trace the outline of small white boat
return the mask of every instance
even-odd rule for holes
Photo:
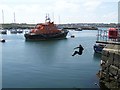
[[[11,30],[11,32],[10,30],[11,34],[17,34],[17,30]]]

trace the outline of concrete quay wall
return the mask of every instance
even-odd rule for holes
[[[103,50],[101,60],[101,70],[99,71],[100,81],[100,82],[104,83],[106,87],[112,90],[112,89],[117,88],[117,90],[120,90],[120,45],[110,44],[108,44]]]

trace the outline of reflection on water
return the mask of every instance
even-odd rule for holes
[[[93,57],[95,60],[100,60],[102,55],[103,54],[97,53],[94,52]]]

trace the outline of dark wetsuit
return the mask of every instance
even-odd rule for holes
[[[79,48],[79,51],[75,51],[73,55],[72,56],[76,55],[77,54],[82,55],[82,53],[84,49],[80,44],[79,47],[73,48],[75,49]]]

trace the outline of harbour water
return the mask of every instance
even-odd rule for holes
[[[24,35],[22,34],[12,34],[2,35],[2,38],[6,39],[6,43],[0,43],[2,46],[2,87],[5,88],[99,88],[99,86],[95,84],[99,84],[99,81],[97,76],[96,75],[98,72],[100,68],[100,55],[95,55],[93,49],[93,45],[95,44],[97,31],[93,30],[92,31],[86,30],[82,30],[84,31],[72,31],[68,34],[67,39],[59,40],[39,41],[25,41]],[[84,48],[83,54],[81,55],[72,56],[72,55],[75,50],[73,49],[79,45],[80,43]],[[71,38],[70,35],[75,35],[75,38]]]

